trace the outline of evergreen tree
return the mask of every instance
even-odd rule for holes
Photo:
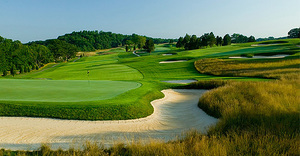
[[[189,42],[187,48],[191,50],[193,49],[197,49],[198,48],[197,45],[197,36],[196,35],[192,35],[192,37],[191,37]]]
[[[210,34],[206,33],[200,37],[201,39],[201,47],[205,47],[209,45],[208,44],[209,35]]]
[[[176,45],[177,48],[179,48],[183,47],[183,37],[180,37],[177,42]]]
[[[254,36],[251,36],[248,38],[248,42],[255,42],[256,41]]]
[[[223,41],[222,37],[218,36],[216,38],[216,45],[218,46],[222,46],[223,42]]]
[[[183,42],[183,47],[187,50],[189,45],[190,39],[191,38],[190,35],[186,34],[184,38],[183,37],[183,41],[182,44]]]
[[[216,39],[213,33],[214,32],[211,32],[208,37],[208,44],[211,48],[212,47],[216,44]]]
[[[231,38],[229,34],[226,34],[223,38],[223,46],[230,45],[231,45]]]

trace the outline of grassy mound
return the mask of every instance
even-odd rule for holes
[[[185,56],[201,59],[205,57],[227,57],[231,55],[239,55],[254,50],[256,47],[249,49],[252,43],[247,44],[239,44],[226,47],[220,47],[197,50],[178,52],[178,56],[166,56],[160,57],[159,53],[139,58],[125,53],[119,54],[120,62],[141,72],[144,79],[142,80],[143,86],[120,95],[110,101],[112,105],[117,102],[127,103],[134,102],[140,105],[123,105],[122,108],[115,104],[112,110],[107,110],[107,112],[120,111],[123,109],[131,110],[123,107],[128,106],[132,106],[131,109],[135,109],[133,114],[139,114],[140,110],[150,111],[152,106],[147,105],[150,99],[154,99],[162,96],[158,90],[169,87],[155,80],[182,79],[195,78],[199,80],[213,79],[228,76],[239,76],[243,75],[252,76],[257,76],[267,78],[276,78],[281,80],[273,80],[265,82],[240,82],[216,80],[212,81],[201,81],[187,85],[186,88],[215,88],[204,95],[199,101],[199,107],[203,109],[208,113],[216,117],[220,117],[220,122],[214,127],[210,129],[207,135],[194,131],[187,133],[186,137],[170,142],[166,143],[158,141],[152,141],[146,145],[137,142],[130,145],[121,144],[117,144],[111,148],[105,148],[100,144],[94,144],[88,143],[84,145],[82,150],[78,149],[70,149],[66,151],[59,150],[55,151],[51,150],[49,146],[43,145],[39,150],[30,152],[22,151],[13,152],[4,150],[0,150],[0,154],[39,155],[299,155],[300,134],[299,125],[300,124],[299,117],[300,110],[299,105],[299,71],[295,68],[299,63],[298,55],[283,59],[267,60],[239,60],[221,59],[201,60],[203,64],[199,64],[195,63],[198,70],[210,75],[211,76],[201,74],[195,70],[192,60],[178,64],[159,64],[158,62],[167,57],[176,59]],[[90,114],[100,106],[92,107],[81,107]],[[290,46],[291,41],[284,46],[283,45],[278,52],[282,52]],[[258,50],[277,52],[274,47],[264,49],[260,48]],[[300,42],[296,39],[291,42]],[[119,113],[130,114],[124,111]],[[136,99],[124,98],[131,97]],[[28,107],[28,111],[32,110]],[[221,77],[214,77],[218,75]]]

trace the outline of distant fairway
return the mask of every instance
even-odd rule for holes
[[[118,63],[118,58],[117,53],[115,54],[105,55],[89,57],[84,57],[75,62],[62,63],[54,67],[42,72],[34,72],[27,75],[17,75],[16,77],[24,79],[32,78],[37,79],[65,80],[89,80],[87,79],[94,80],[139,80],[143,78],[143,75],[137,70],[126,65]],[[87,71],[90,71],[88,76]]]
[[[136,82],[110,81],[98,81],[76,80],[35,80],[13,79],[0,79],[0,101],[22,101],[45,102],[71,102],[94,101],[110,99],[127,91],[137,88],[141,86],[141,84]]]
[[[299,39],[292,39],[280,44],[275,45],[257,46],[250,46],[254,43],[235,44],[228,46],[216,47],[192,50],[184,50],[173,45],[167,44],[156,45],[156,50],[150,54],[148,53],[140,53],[142,57],[137,57],[130,52],[126,52],[121,48],[109,50],[104,54],[87,57],[83,57],[74,62],[64,62],[53,64],[49,64],[42,69],[33,72],[4,77],[0,79],[0,116],[23,116],[46,117],[66,119],[95,120],[118,120],[142,118],[153,113],[153,107],[149,104],[153,100],[163,97],[161,90],[180,86],[183,84],[175,84],[167,83],[164,81],[179,80],[209,80],[216,79],[246,81],[263,81],[270,80],[263,77],[257,72],[255,76],[247,74],[238,75],[230,74],[222,74],[216,75],[212,73],[201,74],[195,67],[195,61],[207,58],[215,58],[222,59],[227,62],[232,61],[229,56],[238,56],[250,54],[261,55],[267,55],[289,54],[290,56],[279,60],[299,59]],[[176,63],[158,63],[164,61],[177,61],[180,60],[187,60],[187,61]],[[259,70],[266,71],[264,65],[266,60],[260,59],[262,65]],[[175,55],[170,55],[164,56],[166,53]],[[210,68],[217,66],[211,65]],[[256,59],[250,60],[256,62]],[[273,59],[268,61],[277,61]],[[253,69],[252,65],[249,69]]]

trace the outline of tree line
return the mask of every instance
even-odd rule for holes
[[[0,73],[5,76],[9,74],[14,75],[18,73],[24,73],[29,72],[32,70],[37,70],[45,64],[52,62],[58,62],[67,61],[75,57],[78,51],[94,51],[98,49],[107,49],[120,46],[126,46],[127,51],[143,48],[149,52],[154,51],[154,43],[165,43],[170,42],[171,39],[152,38],[135,34],[129,35],[117,34],[109,32],[97,31],[81,31],[79,32],[74,32],[60,36],[56,39],[51,39],[43,41],[36,41],[23,44],[19,40],[13,41],[13,40],[4,38],[0,36]]]
[[[253,36],[248,37],[240,34],[234,34],[230,36],[231,35],[227,34],[222,38],[221,36],[215,36],[213,32],[209,32],[211,33],[206,33],[199,37],[198,37],[195,35],[189,36],[191,35],[186,34],[185,37],[179,37],[178,41],[177,42],[176,47],[180,48],[184,47],[187,50],[199,49],[201,48],[217,46],[222,46],[231,45],[231,43],[238,43],[255,42],[255,37]]]
[[[42,45],[35,44],[29,45],[24,45],[19,41],[14,41],[10,39],[6,39],[0,36],[0,71],[5,77],[10,71],[10,74],[14,76],[17,72],[22,73],[30,72],[31,70],[38,69],[44,65],[45,64],[53,61],[53,55],[49,49],[46,46]]]
[[[74,32],[60,36],[57,39],[61,41],[64,41],[77,47],[79,51],[94,51],[100,49],[107,49],[122,46],[126,46],[128,51],[142,48],[145,45],[146,41],[152,39],[155,44],[164,43],[166,43],[170,41],[170,39],[153,38],[139,35],[135,34],[129,35],[118,34],[110,32],[97,31],[89,31],[83,30],[85,31]],[[51,40],[30,42],[29,44],[35,43],[47,46],[52,43],[52,38]]]

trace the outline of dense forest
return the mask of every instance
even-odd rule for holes
[[[3,74],[4,76],[8,74],[14,75],[18,72],[20,73],[29,72],[34,69],[37,69],[45,64],[53,61],[54,60],[53,55],[49,49],[45,46],[36,44],[28,45],[24,45],[19,41],[13,41],[10,39],[6,39],[0,36],[0,70]]]
[[[45,64],[51,62],[56,62],[67,61],[72,58],[76,57],[76,52],[81,51],[94,51],[98,49],[107,49],[122,46],[126,46],[126,51],[144,48],[149,49],[146,44],[148,40],[157,44],[162,43],[167,43],[175,40],[171,39],[151,38],[152,37],[141,36],[136,34],[128,35],[117,34],[109,32],[97,31],[81,31],[79,32],[74,32],[60,36],[56,39],[51,39],[43,41],[36,41],[23,44],[19,41],[13,41],[13,40],[4,38],[0,36],[0,71],[1,75],[5,76],[9,74],[13,76],[18,73],[24,73],[29,72],[32,70],[37,70]]]
[[[122,46],[128,45],[129,46],[136,46],[136,48],[142,48],[146,41],[146,40],[153,39],[154,43],[157,44],[162,43],[166,43],[171,42],[169,41],[173,39],[150,38],[152,37],[141,36],[136,34],[128,35],[118,34],[110,32],[96,31],[82,31],[78,32],[74,32],[60,36],[57,39],[61,41],[64,41],[77,47],[79,51],[94,51],[98,49],[107,49]],[[52,43],[50,42],[53,40],[48,40],[44,41],[39,41],[31,42],[28,44],[32,44],[34,43],[43,45],[47,46]]]
[[[229,34],[226,34],[223,38],[219,36],[216,36],[216,38],[212,31],[211,33],[206,33],[199,37],[198,37],[195,35],[189,36],[191,35],[186,34],[185,37],[180,37],[177,42],[176,47],[180,48],[183,47],[187,50],[197,49],[207,47],[220,46],[224,46],[229,45],[232,43],[239,43],[254,42],[256,41],[254,36],[252,36],[248,37],[241,34],[236,34],[236,33],[230,36]]]
[[[107,49],[115,47],[124,46],[126,51],[129,51],[143,48],[149,52],[154,51],[154,44],[165,43],[170,43],[177,42],[176,47],[181,48],[183,47],[187,50],[197,49],[201,48],[217,46],[224,46],[229,45],[232,43],[236,43],[255,42],[255,37],[253,36],[248,37],[241,34],[236,34],[231,35],[227,34],[224,37],[216,36],[212,33],[206,33],[199,37],[195,35],[191,36],[187,34],[185,36],[178,39],[171,39],[153,38],[145,36],[141,36],[136,34],[128,35],[118,34],[110,32],[96,31],[82,31],[78,32],[74,32],[60,36],[56,39],[51,39],[43,41],[36,41],[23,44],[19,41],[13,41],[13,40],[4,38],[0,36],[0,73],[5,76],[9,74],[13,75],[20,73],[30,72],[32,70],[38,69],[48,62],[56,62],[67,61],[76,56],[76,52],[81,51],[94,51],[98,49]],[[296,38],[300,37],[300,28],[293,28],[288,33],[288,38]]]

